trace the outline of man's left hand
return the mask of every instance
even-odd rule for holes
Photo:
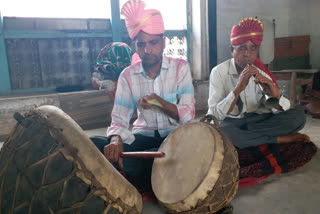
[[[163,99],[156,94],[154,93],[151,94],[146,96],[145,96],[139,99],[139,104],[143,107],[141,108],[148,109],[152,108],[152,104],[149,102],[147,101],[154,100],[161,105],[163,103]],[[157,106],[159,106],[158,104]]]
[[[166,101],[156,94],[154,93],[151,94],[146,96],[145,96],[139,99],[139,103],[141,107],[145,109],[149,109],[152,108],[153,105],[157,106],[165,113],[171,117],[178,121],[179,119],[178,110],[175,104],[170,103]],[[151,101],[152,99],[152,102],[148,102]]]
[[[266,93],[270,96],[276,97],[276,98],[280,99],[280,92],[278,88],[274,83],[274,82],[263,75],[259,73],[255,76],[254,82],[259,83],[264,87],[262,88],[267,89]]]

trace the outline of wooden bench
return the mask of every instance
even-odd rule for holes
[[[307,86],[307,89],[312,89],[314,74],[320,70],[318,69],[290,69],[286,70],[272,71],[273,75],[275,76],[276,80],[290,80],[290,105],[292,109],[295,105],[296,93],[296,86],[300,86],[305,85]]]

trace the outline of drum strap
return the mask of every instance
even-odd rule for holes
[[[242,112],[243,107],[243,103],[240,96],[239,96],[236,102],[237,105],[240,113]]]
[[[163,138],[160,136],[160,134],[158,130],[157,130],[155,130],[155,137]]]

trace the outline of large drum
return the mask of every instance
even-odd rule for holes
[[[18,124],[4,144],[0,154],[0,182],[1,186],[0,193],[0,213],[29,213],[50,214],[54,213],[103,214],[129,213],[137,214],[142,212],[142,201],[139,193],[124,177],[120,175],[98,150],[78,125],[67,115],[59,109],[53,106],[43,106],[23,116],[19,114],[15,114]]]
[[[179,127],[168,136],[158,150],[165,153],[165,157],[155,159],[152,170],[152,188],[158,200],[167,208],[170,213],[188,213],[192,214],[199,213],[212,213],[216,212],[230,203],[238,188],[239,165],[237,151],[225,135],[218,129],[211,124],[202,121],[186,124]]]

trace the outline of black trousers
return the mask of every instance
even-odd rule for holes
[[[234,145],[239,148],[242,148],[264,144],[271,144],[276,143],[278,136],[285,136],[293,134],[297,132],[303,128],[306,122],[306,118],[305,114],[303,110],[299,105],[296,108],[285,111],[278,114],[268,113],[262,114],[250,113],[246,113],[244,117],[240,119],[232,118],[227,118],[220,122],[220,128],[229,138]]]
[[[151,175],[153,160],[152,158],[124,158],[123,161],[124,167],[125,168],[121,169],[116,162],[114,165],[116,169],[123,170],[128,181],[134,185],[138,190],[142,190],[149,191],[151,190]],[[161,144],[165,138],[160,136],[158,131],[155,131],[155,137],[148,137],[143,135],[135,134],[135,139],[133,143],[129,145],[127,144],[123,144],[124,148],[124,152],[143,151],[157,151]],[[93,136],[89,138],[101,152],[104,153],[104,147],[110,143],[110,138],[105,137],[101,136]]]

